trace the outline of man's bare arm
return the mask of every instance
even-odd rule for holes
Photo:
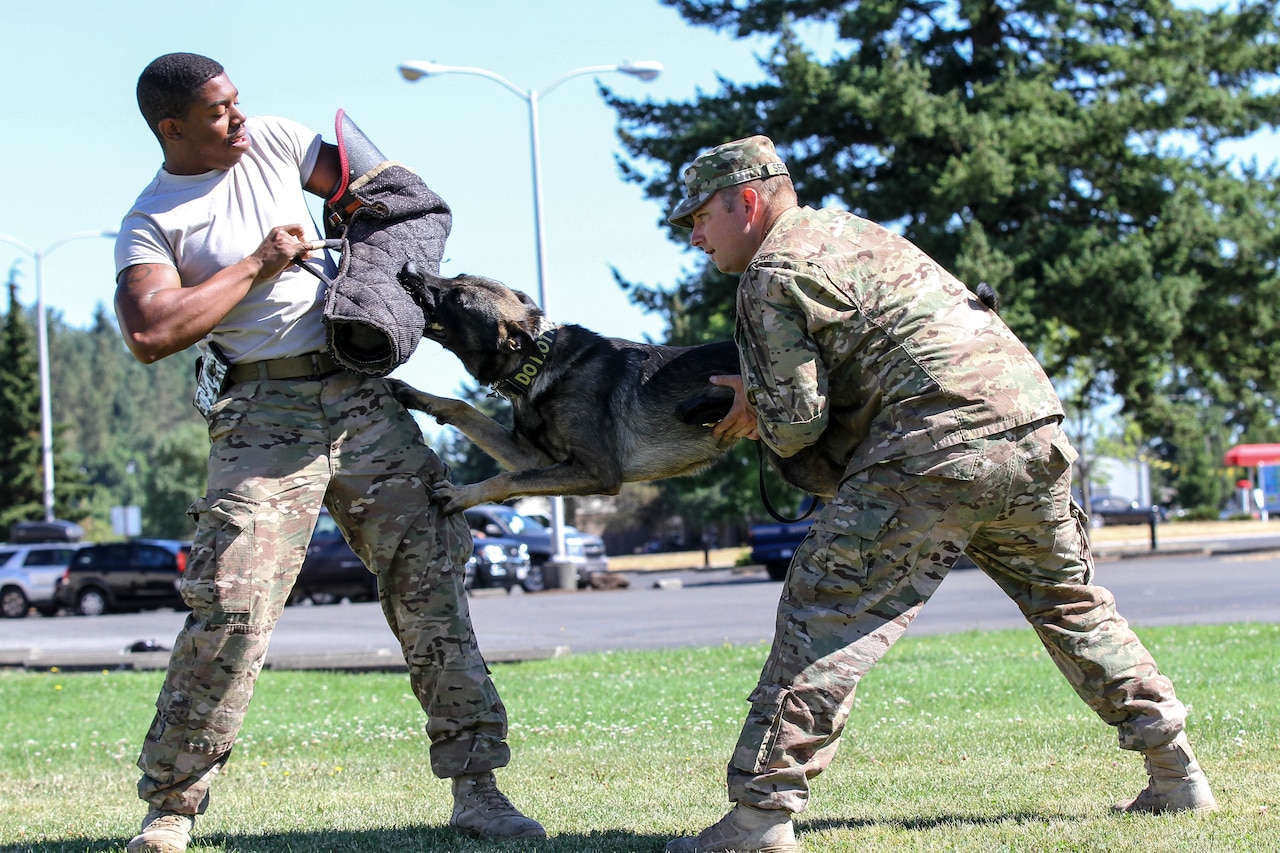
[[[185,349],[205,337],[239,302],[253,285],[276,276],[295,259],[305,257],[312,247],[301,239],[304,232],[299,224],[272,228],[258,249],[243,260],[223,269],[205,281],[185,288],[175,268],[162,264],[139,264],[126,268],[119,276],[115,297],[116,314],[127,346],[140,362],[151,363]]]
[[[299,224],[274,228],[252,255],[194,286],[183,287],[176,269],[163,264],[139,264],[125,269],[119,276],[115,298],[116,313],[128,348],[140,362],[150,363],[186,349],[206,336],[239,302],[253,285],[273,277],[296,259],[306,257],[310,248],[300,239],[304,232]],[[337,146],[322,142],[322,147],[305,189],[326,199],[338,185],[341,165]]]
[[[334,145],[327,143],[322,143],[321,150],[311,174],[304,187],[308,191],[323,198],[328,199],[338,185],[341,174],[341,165],[338,148]]]

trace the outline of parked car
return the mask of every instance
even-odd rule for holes
[[[542,575],[544,583],[554,586],[559,580],[546,577],[553,550],[551,528],[536,519],[522,514],[509,506],[497,504],[481,504],[464,510],[464,516],[472,530],[488,537],[506,537],[526,543],[533,567]],[[608,561],[603,540],[597,536],[580,532],[573,527],[565,526],[565,561],[577,566],[577,586],[586,586],[590,572],[608,571]]]
[[[513,538],[481,535],[473,532],[473,553],[466,565],[466,589],[472,589],[501,587],[508,591],[518,586],[526,592],[538,592],[546,587],[541,569],[533,567],[527,544]]]
[[[318,520],[304,563],[289,600],[290,605],[309,601],[314,604],[333,604],[345,599],[353,601],[376,601],[378,596],[376,576],[368,570],[347,543],[330,514],[323,510]],[[464,584],[466,589],[493,587],[502,587],[509,591],[517,585],[530,593],[544,588],[541,572],[532,570],[527,546],[518,540],[504,537],[488,536],[473,532],[473,553],[466,564]]]
[[[789,523],[765,523],[753,524],[750,529],[751,550],[749,559],[754,564],[759,564],[764,566],[770,579],[779,581],[785,578],[791,560],[800,543],[810,530],[814,520],[810,519]]]
[[[753,524],[750,529],[751,550],[749,558],[752,563],[763,565],[770,579],[780,581],[785,579],[793,556],[812,526],[813,518],[789,523],[763,523]],[[952,567],[957,570],[977,568],[967,554],[962,554]]]
[[[186,609],[180,594],[180,584],[192,543],[165,539],[136,539],[123,542],[86,545],[77,551],[59,582],[55,597],[59,605],[85,616],[96,616],[109,612],[167,607]]]
[[[1157,522],[1167,522],[1169,518],[1168,512],[1158,505],[1146,506],[1140,505],[1137,501],[1117,496],[1101,496],[1092,498],[1088,512],[1090,527],[1099,528],[1108,525],[1150,524],[1153,516]]]
[[[57,585],[76,552],[82,547],[79,543],[63,542],[0,545],[0,616],[7,618],[25,618],[32,607],[44,615],[55,615],[59,608],[55,595]]]
[[[377,577],[363,563],[346,542],[331,515],[322,510],[308,547],[304,562],[289,599],[290,605],[309,601],[314,604],[334,604],[346,598],[352,601],[378,601]]]
[[[84,530],[80,525],[64,520],[53,520],[49,521],[23,521],[10,524],[9,541],[13,544],[57,543],[77,543],[84,537]]]

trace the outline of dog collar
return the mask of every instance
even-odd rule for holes
[[[519,364],[515,372],[510,376],[493,384],[494,391],[505,396],[512,394],[524,394],[531,388],[534,381],[541,373],[549,358],[549,354],[556,337],[557,329],[552,327],[541,334],[535,341],[537,353],[526,355]]]

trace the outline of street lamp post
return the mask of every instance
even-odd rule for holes
[[[43,249],[37,249],[9,235],[0,234],[0,241],[15,247],[32,258],[35,271],[37,299],[37,336],[41,415],[41,452],[43,475],[43,490],[44,520],[48,522],[55,520],[54,505],[54,467],[48,337],[43,269],[44,258],[59,247],[74,240],[90,238],[114,238],[117,232],[101,230],[78,232],[62,237]]]
[[[399,71],[406,80],[413,82],[425,77],[443,74],[468,74],[485,77],[495,81],[527,102],[529,119],[538,287],[539,303],[544,313],[548,312],[546,285],[545,250],[542,199],[541,160],[538,105],[541,99],[568,79],[582,75],[618,72],[630,75],[647,82],[656,78],[664,67],[657,61],[630,62],[608,65],[583,67],[566,73],[540,91],[523,89],[496,73],[482,68],[444,65],[425,61],[409,61],[399,65]]]
[[[663,70],[662,64],[656,61],[643,61],[584,67],[567,72],[540,91],[531,89],[523,89],[496,73],[483,68],[445,65],[427,61],[410,60],[399,65],[400,74],[408,81],[413,82],[425,77],[444,74],[470,74],[493,80],[525,101],[528,106],[529,119],[537,269],[538,301],[544,313],[548,313],[542,197],[541,162],[538,109],[539,101],[568,79],[582,75],[620,72],[647,82],[656,78]],[[558,561],[564,557],[563,498],[555,495],[551,501],[551,515],[554,558]]]

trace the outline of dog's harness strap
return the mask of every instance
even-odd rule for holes
[[[512,393],[523,394],[527,392],[541,372],[549,359],[551,349],[556,337],[557,329],[553,327],[542,333],[535,341],[537,354],[526,355],[512,375],[492,385],[494,391],[505,396]]]
[[[305,381],[313,381],[325,378],[343,369],[341,364],[328,352],[318,351],[295,357],[265,360],[231,365],[228,372],[229,383],[236,383],[255,380],[272,380],[295,379]]]

